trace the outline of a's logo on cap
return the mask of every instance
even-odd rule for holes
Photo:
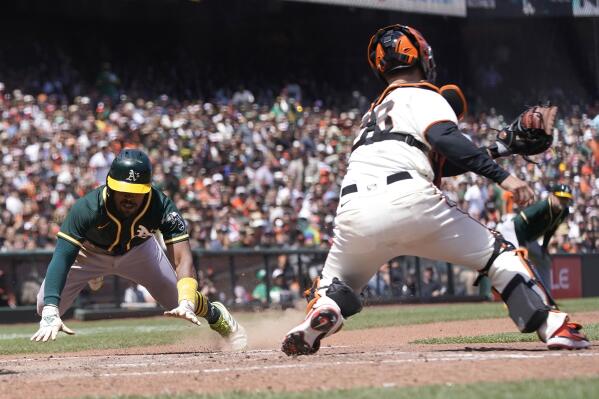
[[[136,182],[140,175],[140,173],[138,172],[133,171],[135,170],[130,170],[129,172],[129,176],[125,179],[128,181]]]

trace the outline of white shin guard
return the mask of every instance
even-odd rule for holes
[[[520,257],[516,251],[505,251],[496,258],[489,270],[488,274],[494,288],[499,292],[506,303],[511,317],[522,332],[530,332],[536,330],[541,340],[545,342],[550,337],[561,327],[568,317],[566,313],[551,308],[550,300],[543,286],[534,278],[534,274],[524,259]]]

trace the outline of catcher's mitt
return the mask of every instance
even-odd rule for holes
[[[525,156],[538,154],[547,150],[551,145],[553,137],[552,132],[556,117],[558,106],[536,106],[528,108],[522,113],[505,129],[499,132],[496,139],[512,154],[519,154]]]

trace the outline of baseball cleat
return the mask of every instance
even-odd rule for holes
[[[553,350],[566,349],[570,350],[575,349],[582,349],[590,347],[590,343],[585,335],[579,331],[582,327],[580,324],[572,322],[565,322],[563,326],[554,333],[552,337],[547,340],[547,348]]]
[[[320,341],[325,337],[331,335],[340,330],[343,324],[343,318],[338,307],[329,305],[322,305],[317,308],[313,308],[302,323],[288,332],[283,341],[281,350],[288,356],[310,355],[316,353],[320,347]]]
[[[211,329],[217,332],[228,341],[232,349],[238,351],[246,349],[247,345],[247,335],[245,330],[233,317],[224,305],[219,302],[212,302],[212,305],[218,308],[221,315],[216,323],[209,324]]]

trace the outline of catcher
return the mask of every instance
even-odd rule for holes
[[[164,315],[185,319],[200,326],[199,317],[205,318],[212,329],[217,332],[230,343],[232,349],[239,350],[246,347],[247,337],[244,328],[238,324],[223,304],[216,302],[211,303],[199,292],[185,223],[174,203],[161,192],[151,185],[152,170],[150,161],[146,154],[138,150],[125,149],[114,160],[109,171],[106,184],[90,192],[75,203],[62,224],[54,253],[37,297],[37,308],[42,317],[39,330],[30,338],[35,341],[54,340],[59,331],[74,334],[62,321],[60,316],[69,308],[81,290],[90,280],[97,282],[102,276],[115,275],[131,280],[144,286],[162,307],[169,309]],[[155,238],[153,232],[160,229],[166,245],[166,255]]]
[[[399,255],[420,256],[467,266],[487,276],[506,304],[511,318],[521,332],[536,332],[549,349],[578,349],[590,346],[579,325],[570,321],[568,315],[555,307],[545,289],[532,272],[527,259],[502,237],[483,226],[446,199],[436,185],[443,176],[450,176],[469,171],[489,178],[514,195],[514,199],[521,207],[533,202],[533,192],[527,184],[500,167],[492,158],[523,150],[518,144],[518,137],[550,133],[556,110],[533,109],[526,112],[510,127],[493,148],[476,148],[459,130],[457,124],[459,116],[442,93],[459,97],[454,87],[437,88],[434,84],[436,68],[431,48],[421,34],[410,26],[394,25],[379,30],[371,39],[367,53],[370,67],[387,86],[362,119],[362,128],[353,145],[346,176],[343,181],[335,223],[334,240],[321,274],[307,293],[309,300],[306,319],[289,331],[283,340],[282,351],[288,355],[305,355],[317,352],[322,339],[340,330],[345,319],[361,311],[362,307],[361,291],[381,264]]]

